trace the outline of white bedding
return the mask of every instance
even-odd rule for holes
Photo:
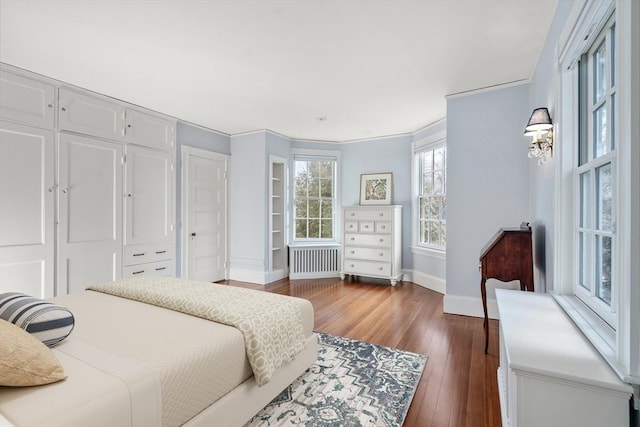
[[[252,373],[246,356],[242,334],[235,328],[166,309],[96,292],[86,292],[55,298],[56,303],[69,308],[76,318],[76,326],[71,336],[55,350],[64,366],[69,378],[63,382],[41,387],[17,389],[0,388],[0,413],[19,427],[36,425],[57,426],[97,425],[94,420],[104,420],[106,426],[157,426],[152,404],[131,394],[130,407],[127,411],[125,397],[132,389],[147,397],[154,395],[153,379],[161,384],[162,426],[175,426],[182,425],[249,378]],[[111,356],[115,364],[138,363],[144,373],[143,382],[138,378],[127,386],[127,379],[119,380],[97,368],[90,369],[86,364],[64,353],[66,347],[77,351],[94,352],[91,359],[101,352]],[[304,336],[311,337],[313,325],[313,309],[309,301],[293,298],[302,310]],[[58,424],[50,423],[51,418],[47,418],[47,423],[30,422],[28,418],[14,418],[35,416],[32,407],[37,407],[44,417],[53,415],[61,417]],[[64,418],[65,411],[57,410],[60,405],[75,419],[86,420],[82,412],[91,417],[92,423],[74,423]],[[76,410],[78,399],[88,402]]]

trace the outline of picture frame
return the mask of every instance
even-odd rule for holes
[[[361,174],[360,187],[360,205],[390,205],[392,200],[393,177],[391,172],[385,173]]]

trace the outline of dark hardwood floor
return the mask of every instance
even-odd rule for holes
[[[285,279],[265,286],[232,281],[222,283],[304,298],[311,301],[315,310],[315,330],[427,355],[429,358],[403,426],[496,427],[501,426],[496,373],[498,365],[498,322],[490,320],[489,353],[484,355],[484,333],[481,319],[443,313],[443,295],[408,282],[401,282],[393,288],[387,282],[363,281],[342,281],[338,279],[292,280]]]

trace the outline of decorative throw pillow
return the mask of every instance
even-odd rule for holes
[[[73,329],[74,325],[74,318],[72,313],[68,309],[49,302],[20,293],[12,292],[0,294],[0,318],[12,323],[32,334],[49,347],[55,346],[67,337]]]
[[[53,383],[67,378],[63,368],[53,352],[35,337],[9,322],[0,319],[0,386],[33,386]]]

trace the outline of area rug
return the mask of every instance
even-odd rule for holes
[[[318,333],[320,347],[317,362],[248,422],[245,426],[307,426],[311,427],[402,426],[427,360],[426,356],[346,338]]]

